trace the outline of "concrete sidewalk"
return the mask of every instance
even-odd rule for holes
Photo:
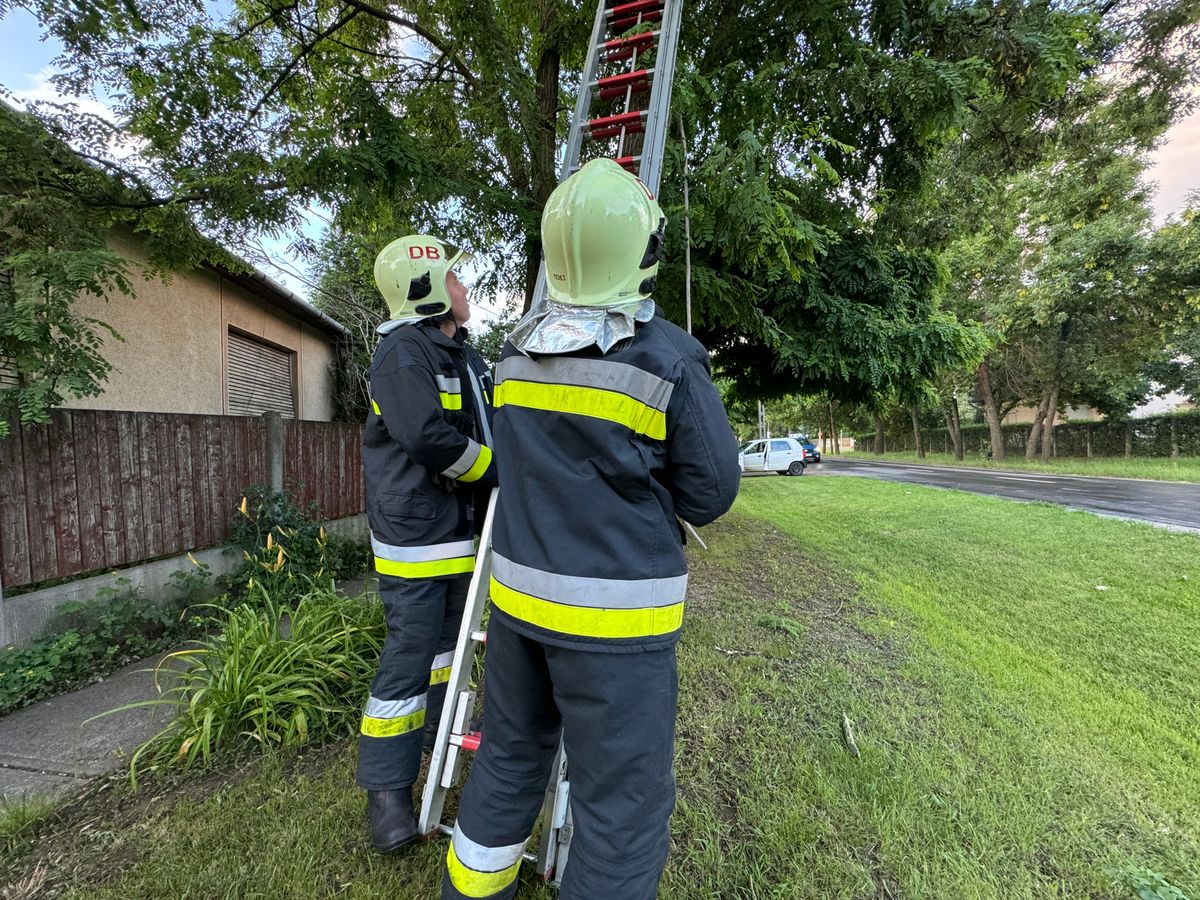
[[[102,712],[161,697],[154,687],[154,670],[166,653],[121,668],[101,681],[71,693],[63,694],[0,717],[0,804],[26,797],[55,797],[82,787],[90,779],[120,769],[138,746],[166,725],[174,711],[171,705],[141,707],[87,721]],[[350,597],[377,589],[374,574],[337,584],[339,592]],[[164,690],[170,687],[170,674],[164,668],[158,683]]]
[[[98,714],[127,704],[158,698],[152,671],[165,654],[130,665],[87,687],[40,702],[0,718],[0,802],[10,802],[24,797],[61,795],[83,786],[86,781],[119,768],[135,748],[167,723],[172,710],[167,706],[143,707],[87,721]],[[169,674],[164,672],[159,684],[169,688]]]

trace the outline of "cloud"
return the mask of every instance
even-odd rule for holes
[[[1151,155],[1151,166],[1147,173],[1147,178],[1159,182],[1154,201],[1155,220],[1160,223],[1172,214],[1179,212],[1183,207],[1189,193],[1200,189],[1200,109],[1173,126],[1166,134],[1166,142]]]

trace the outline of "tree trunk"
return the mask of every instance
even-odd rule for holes
[[[991,447],[991,458],[1002,461],[1005,457],[1004,437],[999,414],[991,384],[989,365],[985,359],[980,365],[977,372],[977,378],[979,393],[983,403],[986,418],[989,428]]]
[[[557,183],[556,163],[557,119],[560,96],[561,29],[559,25],[557,12],[552,4],[543,4],[540,26],[544,41],[539,57],[536,76],[537,119],[532,151],[531,190],[535,216],[533,221],[540,221],[540,213]],[[526,266],[523,312],[527,312],[532,304],[541,260],[541,247],[540,234],[526,234],[523,248]]]
[[[909,409],[913,427],[915,447],[915,453],[918,459],[924,459],[926,455],[920,426],[919,413],[919,406],[914,402]]]
[[[1085,428],[1086,458],[1091,459],[1093,455],[1090,424],[1085,426]]]
[[[1131,420],[1126,422],[1125,435],[1124,458],[1132,458],[1133,454],[1133,425]]]
[[[1177,460],[1180,456],[1180,449],[1178,440],[1176,420],[1173,417],[1170,421],[1170,457]]]
[[[957,401],[953,398],[948,402],[943,404],[943,415],[946,422],[949,439],[952,443],[955,459],[960,461],[964,459],[963,439]]]
[[[884,423],[882,416],[877,413],[874,417],[875,432],[873,452],[878,455],[885,454],[885,446]]]
[[[836,404],[831,401],[828,404],[828,409],[830,425],[830,437],[832,448],[832,452],[836,455],[840,455],[840,443],[835,415],[835,410]]]
[[[1031,462],[1036,460],[1039,440],[1041,438],[1050,398],[1048,391],[1039,405],[1026,442],[1025,459]]]
[[[1054,454],[1054,429],[1056,420],[1059,391],[1059,386],[1055,382],[1048,400],[1046,416],[1042,442],[1041,457],[1042,462],[1049,462]]]

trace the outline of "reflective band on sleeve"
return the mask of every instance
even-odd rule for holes
[[[461,380],[456,377],[448,377],[444,375],[438,374],[435,378],[439,392],[461,394]]]
[[[426,693],[416,697],[397,700],[382,700],[373,696],[369,697],[360,728],[362,734],[371,737],[390,737],[409,732],[423,727],[425,718]]]
[[[485,448],[477,442],[469,438],[466,447],[458,459],[439,474],[448,478],[460,479],[476,465]],[[490,450],[487,456],[490,460]]]
[[[627,638],[646,637],[667,634],[681,628],[684,606],[682,602],[668,606],[631,609],[608,609],[557,603],[514,590],[502,584],[493,576],[491,580],[491,597],[496,606],[515,618],[551,631],[583,637],[608,638]]]
[[[453,659],[453,651],[446,652],[437,654],[432,661],[429,681],[430,685],[445,683],[449,680]]]
[[[493,570],[496,578],[509,588],[561,604],[601,608],[632,609],[668,606],[684,602],[688,577],[685,573],[675,577],[625,580],[562,575],[519,564],[493,551]]]
[[[450,410],[461,410],[462,406],[462,400],[461,393],[455,393],[439,392],[442,408]]]
[[[620,393],[568,385],[556,385],[510,380],[496,386],[494,405],[497,410],[506,405],[585,416],[610,421],[657,440],[664,440],[666,436],[666,418],[664,413]]]
[[[430,577],[470,573],[474,567],[474,543],[470,540],[423,546],[407,547],[386,544],[372,534],[372,543],[376,571],[381,574],[409,578]]]
[[[372,398],[371,402],[372,408],[375,414],[379,416],[383,416],[381,410],[376,401]]]
[[[471,467],[459,477],[459,480],[465,482],[473,482],[479,480],[487,470],[491,463],[492,459],[492,452],[490,448],[481,445],[479,455]]]
[[[472,898],[485,898],[502,891],[511,884],[517,875],[525,842],[501,847],[486,847],[476,843],[465,836],[456,822],[454,831],[447,857],[447,869],[452,884],[459,893]]]

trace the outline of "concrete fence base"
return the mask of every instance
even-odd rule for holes
[[[186,553],[128,567],[13,596],[0,595],[0,647],[27,645],[37,638],[59,607],[70,602],[95,600],[104,589],[139,589],[148,602],[158,602],[166,596],[174,572],[193,570],[194,566]],[[239,567],[243,557],[240,549],[229,544],[191,552],[199,563],[208,566],[214,576],[226,575]],[[328,534],[365,541],[370,537],[365,513],[323,523]]]

